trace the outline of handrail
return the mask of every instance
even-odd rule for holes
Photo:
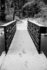
[[[0,25],[0,27],[5,27],[11,24],[17,20],[13,20],[13,21],[8,22],[2,25]]]
[[[36,20],[37,19],[28,18],[28,21],[32,22],[32,23],[37,25],[41,27],[47,27],[47,26],[45,26],[44,24],[40,24],[43,23],[45,22],[40,21],[40,23]]]

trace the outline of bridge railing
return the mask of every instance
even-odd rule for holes
[[[7,53],[11,44],[12,41],[16,31],[16,20],[12,21],[11,21],[2,25],[0,25],[0,56],[4,50],[6,53]]]
[[[42,24],[39,24],[42,22],[38,23],[36,20],[32,19],[28,19],[28,27],[27,28],[30,36],[33,41],[38,52],[39,53],[43,52],[47,57],[47,26],[46,26]],[[43,23],[44,23],[44,22],[43,21]]]

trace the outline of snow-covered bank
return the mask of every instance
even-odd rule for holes
[[[6,56],[5,52],[2,52],[1,56],[0,57],[0,70],[1,70],[1,67],[5,58],[5,54]]]

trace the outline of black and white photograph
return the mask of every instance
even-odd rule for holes
[[[47,70],[47,0],[0,0],[0,70]]]

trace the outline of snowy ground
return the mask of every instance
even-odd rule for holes
[[[30,37],[27,30],[27,21],[25,20],[24,22],[24,19],[22,24],[22,21],[18,22],[17,25],[17,30],[15,34],[14,38],[11,45],[7,55],[5,56],[4,52],[0,58],[1,65],[0,63],[0,70],[47,70],[47,59],[43,53],[39,54],[38,53],[33,42]],[[2,62],[1,62],[2,60],[4,61]],[[4,56],[4,59],[3,58]]]

